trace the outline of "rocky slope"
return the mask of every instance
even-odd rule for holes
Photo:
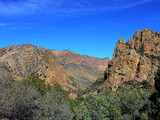
[[[29,44],[25,44],[16,46],[11,46],[4,48],[0,49],[0,75],[12,75],[12,77],[18,80],[20,80],[26,77],[31,73],[33,72],[38,73],[41,79],[45,80],[46,84],[53,84],[57,83],[61,85],[64,90],[68,91],[70,90],[85,89],[94,82],[101,73],[107,68],[109,59],[108,58],[102,59],[86,56],[81,56],[70,51],[61,51],[47,50],[41,47],[37,47]]]
[[[67,91],[71,89],[72,90],[76,90],[77,88],[73,86],[71,81],[67,73],[63,67],[64,66],[59,65],[56,59],[51,50],[47,50],[41,47],[36,47],[29,44],[23,44],[25,45],[16,46],[12,46],[0,49],[0,74],[11,75],[15,78],[19,80],[26,77],[31,73],[34,72],[38,73],[41,79],[45,80],[46,83],[53,84],[57,83],[61,85],[63,89]]]
[[[159,65],[160,65],[160,33],[152,31],[148,29],[143,29],[142,31],[138,30],[131,39],[127,42],[121,38],[116,45],[115,48],[113,55],[113,59],[109,62],[108,69],[106,69],[104,73],[100,76],[99,76],[98,80],[101,84],[99,88],[111,87],[113,89],[111,90],[116,90],[119,86],[125,84],[125,82],[133,80],[140,82],[145,81],[145,80],[149,82],[153,85],[154,83],[154,77]]]
[[[103,58],[103,59],[92,57],[89,56],[76,54],[71,51],[67,50],[65,51],[53,51],[53,52],[57,59],[60,65],[62,65],[65,69],[69,75],[71,80],[77,85],[79,89],[85,89],[94,82],[95,82],[98,76],[107,68],[109,60],[109,58]]]

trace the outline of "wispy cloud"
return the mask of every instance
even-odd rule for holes
[[[0,25],[1,27],[13,25],[10,23],[0,23]]]
[[[13,2],[15,1],[9,2],[0,2],[0,14],[3,15],[13,15],[17,14],[21,15],[32,14],[38,12],[38,10],[45,8],[45,7],[49,2],[51,0],[28,0],[24,1],[16,2],[18,1]]]
[[[117,6],[113,6],[114,9],[119,9],[117,10],[121,9],[124,9],[133,7],[139,5],[153,1],[155,0],[116,0],[115,3],[117,3]],[[121,7],[121,5],[122,5],[122,6]]]
[[[106,0],[82,0],[22,0],[19,2],[12,0],[12,2],[6,2],[0,1],[0,15],[21,15],[40,14],[46,14],[59,15],[78,14],[85,14],[91,12],[93,13],[104,12],[118,11],[124,9],[126,9],[132,7],[149,2],[154,0]]]

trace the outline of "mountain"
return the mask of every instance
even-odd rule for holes
[[[77,88],[73,86],[71,81],[67,73],[63,67],[64,66],[59,65],[56,59],[51,50],[47,50],[41,47],[36,47],[32,45],[28,44],[22,44],[24,45],[15,46],[11,46],[4,48],[0,49],[0,74],[11,75],[12,75],[13,78],[20,80],[26,77],[33,72],[34,72],[38,73],[41,79],[44,80],[45,80],[46,83],[53,84],[57,83],[61,85],[64,90],[68,91],[69,89],[76,90],[77,90]]]
[[[104,72],[105,69],[107,68],[109,60],[111,59],[107,58],[100,58],[92,57],[85,55],[76,54],[69,50],[64,50],[66,51],[52,51],[56,57],[60,65],[62,65],[65,69],[70,77],[70,78],[74,84],[75,83],[78,87],[80,89],[85,89],[94,82],[95,82],[99,75]]]
[[[11,46],[3,48],[0,49],[0,75],[4,75],[6,76],[10,75],[14,78],[18,80],[20,80],[27,77],[28,76],[33,72],[38,73],[38,74],[43,81],[44,79],[46,84],[53,84],[57,83],[62,86],[64,90],[68,91],[72,90],[77,91],[77,89],[85,89],[94,82],[101,73],[107,68],[108,64],[109,58],[102,59],[93,57],[85,56],[81,56],[70,51],[60,51],[48,50],[42,47],[38,47],[28,44],[22,44],[24,45],[19,45]]]
[[[109,62],[108,67],[103,74],[100,75],[96,83],[100,83],[98,88],[103,88],[108,87],[112,88],[113,91],[117,89],[119,86],[123,85],[129,81],[134,81],[141,82],[146,81],[153,85],[154,85],[154,78],[160,64],[160,33],[146,29],[141,30],[143,31],[138,30],[131,38],[127,43],[126,41],[121,38],[116,45],[114,51],[113,55],[113,59]]]

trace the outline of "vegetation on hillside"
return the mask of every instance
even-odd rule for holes
[[[79,98],[75,100],[72,100],[68,98],[69,93],[61,89],[59,85],[50,86],[45,84],[45,81],[42,81],[37,74],[33,73],[25,79],[21,81],[15,81],[11,78],[1,77],[0,80],[0,119],[17,120],[159,120],[160,118],[160,69],[155,76],[155,91],[149,83],[145,82],[141,83],[137,83],[133,81],[128,83],[124,86],[119,87],[116,92],[112,92],[111,89],[107,88],[102,91],[100,91],[96,94],[86,91],[84,96]]]

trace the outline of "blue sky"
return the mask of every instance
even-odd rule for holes
[[[76,53],[103,58],[108,57],[112,58],[114,48],[117,42],[121,37],[128,41],[133,34],[134,34],[136,30],[141,30],[145,28],[160,32],[160,0],[0,0],[0,48],[12,45],[18,45],[28,43],[32,44],[36,46],[41,46],[48,49],[61,50],[71,50]]]

